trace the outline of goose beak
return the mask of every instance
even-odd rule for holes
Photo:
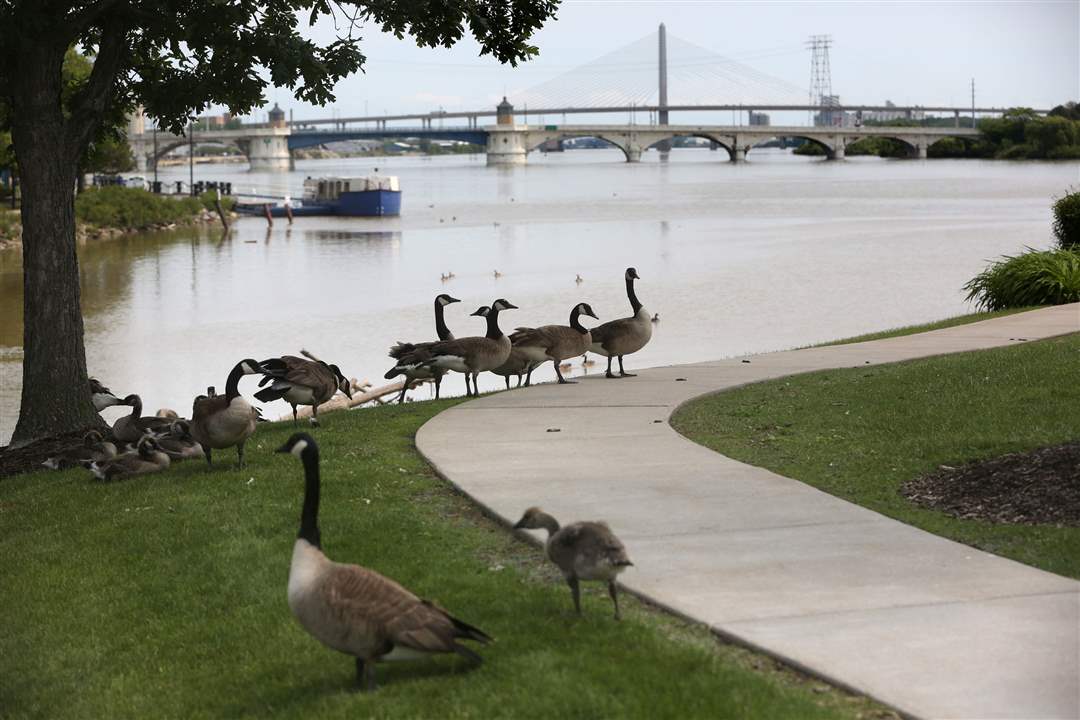
[[[287,442],[273,451],[276,453],[290,453],[291,449],[288,442]]]
[[[513,303],[506,302],[505,305],[505,309],[518,309],[518,306],[511,304]]]
[[[450,303],[454,303],[461,302],[461,300],[453,297],[447,296],[448,298],[447,302]]]

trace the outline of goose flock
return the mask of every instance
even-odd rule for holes
[[[331,561],[322,550],[318,518],[321,489],[319,447],[312,435],[297,431],[276,452],[293,454],[303,463],[305,485],[300,527],[294,546],[287,587],[288,606],[299,624],[320,643],[355,658],[357,686],[370,690],[375,688],[375,663],[453,653],[479,664],[481,656],[464,642],[489,643],[492,637],[373,569]],[[217,394],[212,386],[193,400],[190,421],[165,410],[152,417],[142,416],[142,399],[134,393],[121,398],[95,379],[90,379],[91,400],[98,411],[119,405],[133,408],[112,424],[112,439],[97,431],[87,433],[81,446],[45,461],[46,468],[86,467],[98,480],[113,481],[158,472],[176,462],[202,457],[212,466],[212,451],[236,448],[238,466],[243,468],[245,443],[254,433],[262,415],[240,394],[239,381],[248,374],[261,377],[255,398],[265,402],[282,399],[292,406],[295,426],[298,405],[312,406],[311,427],[319,427],[317,407],[341,391],[351,398],[351,385],[338,366],[309,357],[287,355],[260,361],[249,358],[239,361],[227,376],[224,394]],[[395,344],[388,353],[395,362],[385,378],[405,376],[399,402],[413,381],[431,379],[438,397],[443,377],[450,371],[464,374],[467,396],[478,395],[478,374],[489,371],[503,377],[509,389],[511,376],[529,386],[533,370],[550,361],[560,384],[573,383],[562,375],[565,360],[591,352],[608,357],[606,378],[634,377],[624,369],[623,358],[642,349],[650,340],[654,321],[635,294],[636,269],[630,267],[623,274],[632,315],[586,328],[580,318],[599,319],[589,303],[579,302],[571,308],[568,323],[517,328],[508,336],[499,327],[500,314],[518,308],[503,297],[470,313],[486,322],[486,334],[456,338],[446,324],[445,307],[461,301],[444,293],[434,299],[436,340]],[[527,509],[513,529],[546,530],[545,554],[561,570],[571,591],[575,611],[580,615],[580,580],[605,582],[614,606],[615,620],[620,619],[615,577],[632,564],[624,545],[604,522],[578,522],[563,526],[537,506]],[[618,376],[611,368],[617,358]]]

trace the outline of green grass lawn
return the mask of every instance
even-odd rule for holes
[[[961,520],[913,505],[898,492],[902,482],[937,468],[1080,438],[1080,382],[1080,333],[1028,344],[880,366],[819,372],[755,384],[699,399],[684,406],[673,418],[674,427],[689,438],[743,462],[761,466],[934,533],[1064,575],[1080,579],[1080,528],[999,525],[981,521]]]
[[[569,591],[537,549],[479,514],[473,505],[437,477],[413,448],[415,430],[453,400],[330,414],[315,435],[321,444],[323,480],[321,523],[325,550],[332,559],[361,563],[385,573],[497,638],[476,670],[456,658],[379,666],[380,690],[370,695],[352,693],[354,662],[320,645],[295,623],[286,604],[286,579],[302,501],[302,469],[295,457],[271,453],[293,430],[291,424],[263,425],[248,446],[249,466],[233,470],[234,452],[215,452],[220,465],[211,471],[201,462],[184,463],[165,473],[112,484],[92,483],[85,472],[37,473],[0,480],[0,708],[2,717],[92,718],[317,717],[537,718],[541,717],[858,718],[893,716],[879,705],[824,685],[626,597],[623,622],[613,621],[610,602],[600,586],[586,588],[583,618],[574,617]]]
[[[1038,308],[1026,307],[966,314],[928,323],[900,327],[822,343],[813,347],[820,347],[855,343],[908,335],[972,323],[1032,310]]]

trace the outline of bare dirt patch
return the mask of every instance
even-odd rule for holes
[[[1061,526],[1080,527],[1080,441],[1041,448],[1030,452],[1009,454],[996,458],[956,467],[943,466],[937,471],[904,483],[900,492],[910,500],[921,506],[941,511],[959,519],[979,519],[1012,524],[1052,524]]]

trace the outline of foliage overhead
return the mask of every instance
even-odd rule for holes
[[[97,55],[93,70],[73,95],[71,118],[76,122],[102,108],[123,113],[138,104],[171,131],[182,132],[190,117],[212,104],[227,106],[234,115],[245,114],[264,103],[264,91],[270,84],[291,89],[297,98],[318,105],[334,100],[333,88],[340,79],[363,68],[365,57],[359,47],[359,27],[372,24],[403,39],[408,34],[422,47],[449,47],[470,33],[480,45],[480,54],[514,66],[539,52],[528,40],[557,10],[558,0],[147,0],[111,0],[52,2],[37,0],[0,0],[0,95],[7,95],[21,42],[81,47],[85,54]],[[303,37],[300,30],[325,18],[333,22],[337,36],[324,46]]]

